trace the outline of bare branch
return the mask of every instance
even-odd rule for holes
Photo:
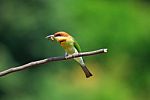
[[[41,60],[31,62],[20,66],[11,68],[0,72],[0,77],[4,76],[11,73],[23,70],[27,68],[42,64],[54,61],[58,61],[70,59],[83,56],[87,56],[94,55],[102,53],[106,53],[107,51],[107,49],[101,49],[97,50],[88,52],[84,52],[76,54],[70,55],[66,57],[62,56],[58,57],[52,57]]]

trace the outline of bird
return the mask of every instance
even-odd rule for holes
[[[57,32],[52,35],[49,35],[45,37],[52,40],[55,40],[60,43],[60,47],[61,45],[65,51],[65,57],[69,56],[67,55],[77,54],[82,51],[81,50],[81,49],[77,41],[70,35],[69,34],[69,33],[61,31],[59,32]],[[74,58],[75,61],[79,63],[82,69],[85,74],[86,78],[88,78],[92,76],[93,76],[91,72],[90,72],[86,66],[82,57],[81,57]]]

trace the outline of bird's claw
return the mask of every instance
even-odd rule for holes
[[[71,56],[67,55],[69,56],[65,56],[65,59],[67,59]]]

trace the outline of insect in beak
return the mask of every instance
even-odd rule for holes
[[[49,35],[45,37],[45,38],[49,39],[54,40],[54,35]]]

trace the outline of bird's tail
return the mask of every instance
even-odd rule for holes
[[[86,78],[88,78],[94,75],[92,75],[92,74],[88,69],[85,64],[82,64],[81,67],[84,72],[86,76]]]

